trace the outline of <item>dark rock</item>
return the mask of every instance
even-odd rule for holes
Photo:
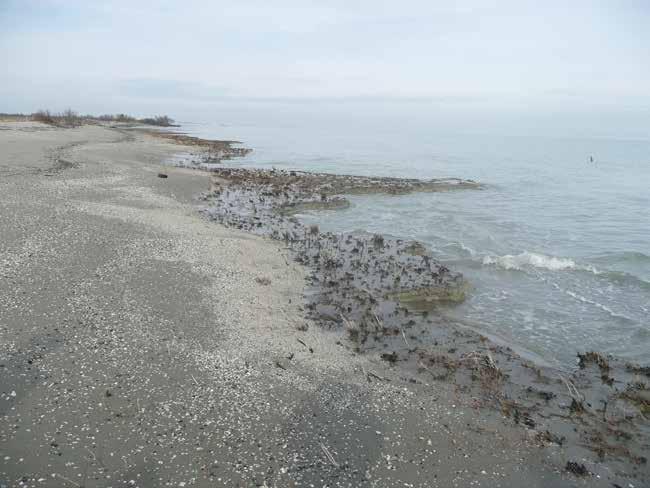
[[[391,352],[393,353],[384,353],[380,356],[382,360],[389,362],[393,364],[397,362],[398,358],[398,354],[395,352]]]
[[[590,474],[586,467],[582,464],[576,462],[568,461],[565,468],[567,471],[577,476],[582,476],[580,477],[586,476]]]

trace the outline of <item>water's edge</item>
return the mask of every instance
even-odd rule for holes
[[[347,346],[359,353],[369,354],[402,369],[406,382],[449,381],[487,407],[499,409],[506,416],[536,432],[540,444],[553,443],[572,447],[587,446],[595,453],[606,452],[626,470],[647,463],[641,453],[650,435],[650,429],[645,416],[647,386],[637,380],[650,374],[648,369],[593,352],[580,356],[580,367],[574,371],[562,371],[532,362],[470,327],[436,313],[436,306],[465,298],[466,284],[461,277],[433,259],[421,243],[372,234],[343,234],[323,233],[314,225],[309,226],[294,217],[292,210],[309,207],[340,208],[348,187],[340,184],[341,179],[354,186],[349,177],[288,171],[266,171],[224,167],[218,164],[206,164],[195,156],[177,159],[172,163],[211,171],[215,175],[213,192],[204,195],[206,215],[222,224],[284,241],[299,261],[311,270],[311,283],[306,305],[309,317],[323,327],[344,332]],[[384,294],[388,281],[397,294]],[[611,422],[617,422],[622,430],[611,432]],[[395,285],[400,274],[407,286]],[[435,283],[421,280],[433,276]],[[631,409],[639,413],[630,417]],[[616,447],[624,437],[624,445]]]

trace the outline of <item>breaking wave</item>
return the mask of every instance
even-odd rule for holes
[[[578,271],[591,273],[601,279],[605,279],[619,285],[630,285],[645,289],[650,289],[650,282],[649,282],[638,276],[621,271],[607,270],[600,270],[591,265],[582,265],[569,258],[564,258],[549,256],[537,253],[524,252],[516,255],[490,256],[485,256],[482,261],[482,264],[488,266],[495,266],[505,270],[515,270],[524,271],[527,269],[543,269],[553,271]]]
[[[508,270],[522,270],[528,267],[540,268],[555,271],[580,269],[597,273],[599,272],[594,268],[577,265],[572,259],[549,256],[542,254],[528,252],[524,252],[516,255],[492,256],[485,256],[483,259],[483,265],[493,265]]]

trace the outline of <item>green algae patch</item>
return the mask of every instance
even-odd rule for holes
[[[635,406],[645,418],[650,414],[650,392],[645,384],[636,384],[629,388],[619,396],[623,399]]]
[[[419,242],[415,241],[410,244],[405,248],[405,252],[413,256],[425,256],[431,254],[424,245]]]
[[[425,287],[401,291],[389,294],[387,298],[396,300],[406,307],[416,311],[429,311],[441,304],[460,304],[466,299],[469,288],[469,284],[465,281],[438,286]]]
[[[332,210],[338,210],[350,208],[350,203],[347,199],[341,198],[332,198],[327,200],[315,201],[305,201],[281,206],[275,211],[282,215],[293,215],[307,211]]]

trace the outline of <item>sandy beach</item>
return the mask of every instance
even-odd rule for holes
[[[305,295],[310,269],[298,263],[285,242],[235,228],[206,211],[206,195],[215,194],[215,180],[211,173],[164,164],[178,155],[198,149],[154,134],[94,125],[65,130],[33,122],[0,121],[0,487],[250,487],[297,487],[566,486],[641,487],[648,482],[647,437],[621,440],[633,453],[604,451],[603,458],[581,443],[539,442],[545,428],[528,424],[478,400],[474,390],[410,373],[375,354],[355,351],[336,330],[325,329],[306,309]]]

